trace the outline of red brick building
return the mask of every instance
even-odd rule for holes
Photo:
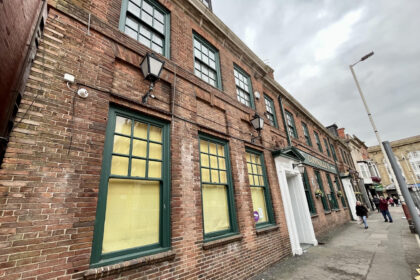
[[[302,243],[317,244],[317,237],[350,219],[340,176],[349,166],[341,151],[348,153],[346,145],[329,131],[273,79],[273,70],[248,49],[210,10],[211,1],[103,0],[48,0],[48,21],[35,59],[0,171],[1,210],[0,243],[0,277],[7,279],[71,279],[75,278],[142,279],[246,279],[269,265],[291,254],[302,254]],[[143,76],[139,66],[146,54],[153,51],[165,63],[160,78],[146,104],[142,100],[150,84]],[[259,137],[251,122],[256,113],[265,120]],[[66,73],[75,76],[75,82],[67,84],[63,78]],[[86,99],[78,97],[77,91],[83,88],[90,94]],[[306,167],[303,175],[298,171],[300,162]]]

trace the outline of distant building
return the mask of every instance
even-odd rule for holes
[[[398,165],[402,169],[402,174],[406,181],[412,194],[417,195],[417,191],[420,186],[420,135],[419,135],[390,142],[392,149],[397,161]],[[394,182],[391,178],[391,167],[386,164],[383,155],[379,146],[377,145],[368,148],[369,155],[377,165],[380,176],[387,195],[397,195]],[[418,204],[419,201],[414,201]]]

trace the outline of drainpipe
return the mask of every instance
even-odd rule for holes
[[[278,95],[278,101],[280,106],[282,118],[283,120],[283,124],[285,128],[287,140],[288,146],[292,146],[292,143],[290,138],[288,126],[287,127],[286,121],[284,109],[282,100],[281,95]]]
[[[346,194],[345,193],[344,185],[341,178],[338,167],[337,162],[337,161],[334,157],[332,153],[331,146],[330,142],[329,137],[326,137],[329,147],[326,147],[330,149],[331,151],[331,155],[334,161],[334,163],[338,180],[340,181],[339,183],[341,184],[341,188],[347,204],[348,205],[348,209],[352,218],[352,220],[356,220],[357,217],[353,217],[352,211],[351,211],[349,202]]]

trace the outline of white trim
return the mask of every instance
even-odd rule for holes
[[[345,193],[347,197],[348,205],[348,206],[350,209],[352,215],[352,219],[355,220],[357,220],[356,210],[355,209],[357,200],[349,178],[343,178],[342,181]]]
[[[289,235],[293,255],[299,255],[303,253],[302,247],[299,245],[302,243],[307,243],[315,246],[318,245],[313,226],[305,193],[301,174],[296,170],[293,169],[292,164],[297,162],[290,159],[278,156],[275,159],[276,170],[279,181],[282,198]]]

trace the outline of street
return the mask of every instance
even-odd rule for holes
[[[263,272],[250,279],[254,280],[285,279],[363,279],[371,280],[382,279],[396,279],[400,280],[411,279],[419,275],[416,271],[420,264],[420,243],[414,234],[410,233],[407,222],[403,216],[402,207],[390,207],[390,211],[395,223],[385,223],[381,214],[371,212],[368,221],[369,228],[365,230],[363,226],[354,221],[347,224],[319,240],[320,246],[310,247],[303,255],[289,258],[270,267]]]

